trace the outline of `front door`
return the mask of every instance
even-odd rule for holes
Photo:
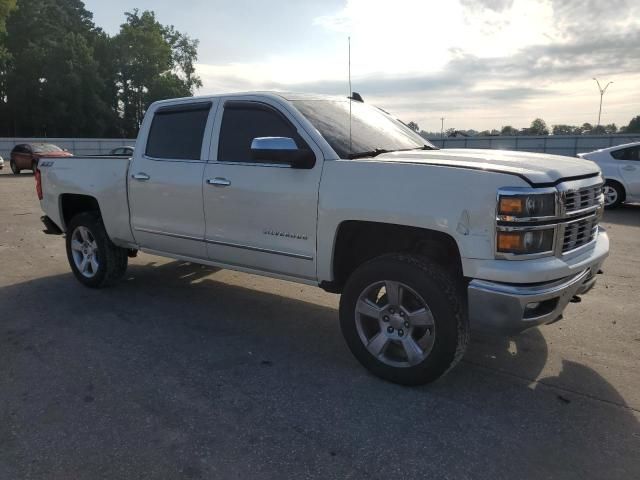
[[[150,125],[143,126],[140,138],[148,138],[146,145],[138,146],[130,169],[129,196],[133,234],[140,247],[154,251],[192,258],[207,259],[206,246],[204,242],[205,222],[203,209],[202,182],[206,156],[209,150],[210,129],[215,113],[215,102],[205,102],[178,104],[159,108],[153,115]]]
[[[291,115],[274,104],[250,101],[227,100],[222,107],[213,130],[220,132],[218,142],[212,141],[212,160],[206,165],[203,185],[206,222],[206,237],[209,258],[216,262],[310,280],[316,280],[316,233],[318,194],[322,163],[322,153]],[[299,148],[310,148],[316,155],[315,167],[308,169],[296,169],[286,165],[262,162],[252,159],[250,147],[253,139],[260,137],[286,137],[294,139]]]

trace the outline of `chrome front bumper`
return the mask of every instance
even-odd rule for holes
[[[499,283],[482,280],[472,280],[468,287],[469,320],[472,329],[487,330],[508,334],[518,333],[532,327],[551,323],[561,318],[563,311],[574,296],[586,293],[592,288],[596,280],[596,276],[604,260],[601,260],[575,275],[553,282],[523,285]]]

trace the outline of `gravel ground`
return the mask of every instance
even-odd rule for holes
[[[581,479],[640,479],[640,206],[627,206],[604,216],[612,241],[612,254],[595,289],[578,304],[571,304],[563,321],[509,339],[475,336],[464,361],[446,377],[427,387],[406,388],[386,383],[368,374],[351,355],[341,337],[337,320],[337,297],[310,287],[142,255],[132,261],[125,281],[113,289],[94,291],[81,287],[69,272],[62,238],[42,234],[32,175],[15,176],[0,173],[0,479],[67,479],[201,478],[205,479],[296,478]]]

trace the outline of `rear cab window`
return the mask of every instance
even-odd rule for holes
[[[212,103],[208,102],[195,103],[162,107],[155,112],[148,136],[145,155],[153,159],[180,160],[201,160],[201,154],[205,130]]]

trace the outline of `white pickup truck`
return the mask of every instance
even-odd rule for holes
[[[151,106],[143,122],[133,158],[76,157],[40,160],[36,180],[48,233],[64,233],[70,266],[80,283],[95,288],[111,285],[124,275],[129,257],[138,251],[319,286],[330,292],[341,293],[340,324],[348,346],[362,364],[380,377],[402,384],[420,384],[434,380],[450,369],[463,356],[471,329],[489,329],[506,335],[558,320],[568,303],[591,288],[609,251],[609,237],[599,225],[603,207],[601,170],[593,162],[551,155],[487,150],[438,150],[386,112],[357,100],[290,94],[250,93],[162,101]]]

